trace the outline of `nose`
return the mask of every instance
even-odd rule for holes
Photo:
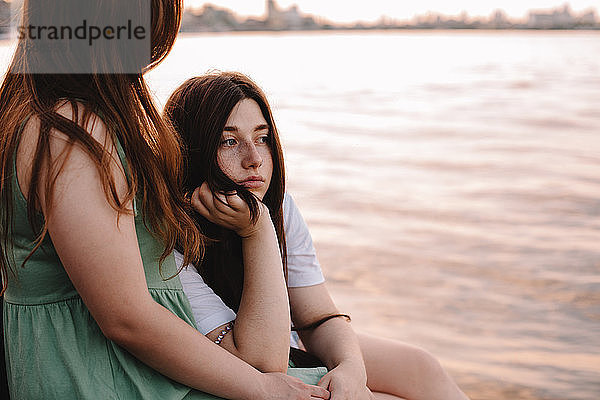
[[[245,152],[242,165],[246,169],[258,168],[263,164],[263,160],[254,143],[248,143],[245,147]]]

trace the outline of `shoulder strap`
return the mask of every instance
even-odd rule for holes
[[[130,173],[126,156],[123,148],[120,141],[116,135],[114,135],[114,139],[117,150],[118,156],[125,173],[127,181],[130,185],[131,181]],[[138,215],[136,200],[136,196],[134,196],[133,201],[134,216]]]

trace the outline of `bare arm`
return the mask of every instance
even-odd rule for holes
[[[278,398],[284,392],[295,398],[306,398],[307,393],[317,392],[311,387],[281,374],[263,374],[216,345],[151,298],[147,288],[132,215],[121,215],[117,222],[117,213],[107,202],[95,164],[80,147],[74,146],[55,182],[52,211],[44,209],[44,194],[40,192],[43,213],[48,222],[49,233],[59,256],[72,282],[104,334],[145,363],[167,376],[188,386],[230,399]],[[25,172],[29,169],[27,151],[37,139],[37,124],[33,121],[25,131],[19,156],[18,169]],[[115,150],[102,123],[96,120],[95,129],[90,129],[93,137],[115,155]],[[50,143],[53,156],[58,157],[65,154],[65,135],[54,131]],[[115,158],[111,166],[115,176],[118,192],[123,195],[126,190],[126,179],[119,163]],[[64,111],[69,118],[70,112]]]
[[[321,359],[330,370],[345,361],[351,361],[362,364],[362,357],[357,337],[349,323],[344,318],[334,318],[325,322],[313,330],[299,332],[302,342],[306,346],[307,350]],[[339,313],[328,292],[326,287],[323,283],[314,286],[289,288],[289,294],[293,320],[295,326],[303,326],[314,322],[324,316]]]
[[[266,206],[260,203],[261,213],[256,225],[250,224],[248,206],[237,195],[213,195],[205,184],[193,193],[192,202],[199,211],[213,222],[234,230],[242,236],[242,245],[244,268],[244,280],[242,297],[232,333],[226,335],[220,345],[228,351],[264,372],[285,372],[287,368],[289,352],[290,318],[288,298],[277,237]],[[223,326],[207,334],[210,339],[215,340]],[[231,207],[218,202],[219,198]]]
[[[309,352],[320,358],[326,365],[330,371],[319,384],[332,392],[332,399],[341,398],[366,399],[372,396],[366,385],[367,379],[365,367],[358,340],[350,324],[344,318],[333,318],[323,323],[313,330],[299,332],[300,337]],[[328,292],[326,287],[323,283],[314,286],[290,288],[289,293],[293,321],[296,326],[303,326],[314,322],[327,315],[339,313]]]

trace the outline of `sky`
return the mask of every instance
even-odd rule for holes
[[[418,14],[424,14],[430,11],[437,12],[447,15],[457,15],[464,11],[473,16],[488,16],[496,9],[502,9],[510,16],[516,18],[526,17],[528,10],[534,9],[549,9],[561,6],[567,2],[563,0],[470,0],[426,0],[414,1],[390,0],[278,0],[278,4],[283,8],[287,8],[293,4],[297,4],[302,12],[326,18],[334,22],[373,21],[384,15],[388,17],[401,20],[410,19]],[[200,7],[207,3],[232,10],[241,15],[247,16],[251,15],[258,16],[263,14],[265,9],[265,0],[214,0],[210,1],[192,0],[184,0],[185,7]],[[573,12],[579,12],[591,8],[599,10],[600,4],[599,0],[569,0]]]

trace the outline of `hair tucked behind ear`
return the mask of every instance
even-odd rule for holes
[[[189,193],[206,181],[213,191],[224,191],[235,190],[248,204],[253,212],[253,216],[257,215],[256,198],[244,187],[235,183],[220,169],[217,159],[217,153],[221,140],[222,133],[230,113],[241,100],[252,99],[258,104],[269,127],[271,153],[273,164],[273,171],[270,185],[263,199],[268,208],[277,233],[285,272],[286,272],[286,250],[282,207],[285,190],[285,177],[283,155],[277,129],[266,97],[260,88],[247,76],[234,72],[216,72],[187,80],[171,95],[165,107],[164,115],[173,125],[182,138],[185,163],[184,170],[184,190]],[[215,292],[234,310],[238,309],[241,298],[243,279],[243,264],[240,239],[236,234],[210,222],[195,212],[194,218],[206,235],[218,241],[207,246],[204,262],[199,266],[202,276]]]
[[[152,99],[141,73],[133,74],[39,74],[27,72],[30,65],[31,47],[26,38],[20,40],[9,70],[0,88],[0,248],[0,267],[4,292],[8,273],[17,273],[11,266],[13,211],[12,199],[14,188],[12,184],[13,163],[19,140],[18,133],[20,125],[31,114],[40,120],[41,127],[32,166],[27,205],[30,223],[39,236],[30,256],[39,246],[47,233],[46,221],[40,227],[33,215],[40,209],[38,192],[44,190],[46,202],[51,202],[52,184],[40,188],[41,171],[60,171],[60,165],[49,165],[49,133],[53,128],[68,135],[72,145],[80,145],[95,162],[109,203],[120,213],[128,212],[126,204],[136,197],[145,221],[154,235],[161,239],[165,247],[160,259],[161,263],[173,250],[176,243],[183,243],[186,262],[199,262],[203,249],[203,238],[189,214],[189,205],[182,193],[181,160],[180,143],[178,137],[169,124],[162,119]],[[63,117],[56,112],[57,106],[66,100],[70,101],[76,116],[81,112],[85,121],[93,112],[102,118],[111,136],[123,146],[130,174],[129,188],[124,198],[117,197],[114,181],[109,169],[110,155],[77,122]],[[182,8],[182,0],[152,0],[151,60],[144,70],[153,69],[168,53],[172,47],[180,24]],[[65,12],[59,7],[54,7],[51,0],[37,0],[36,5],[44,4],[49,12]],[[69,71],[68,59],[58,59],[54,62],[61,63],[64,71]],[[102,1],[108,7],[116,7],[121,0]],[[99,54],[106,63],[111,63],[110,54]],[[31,2],[26,0],[24,6],[26,16]]]

